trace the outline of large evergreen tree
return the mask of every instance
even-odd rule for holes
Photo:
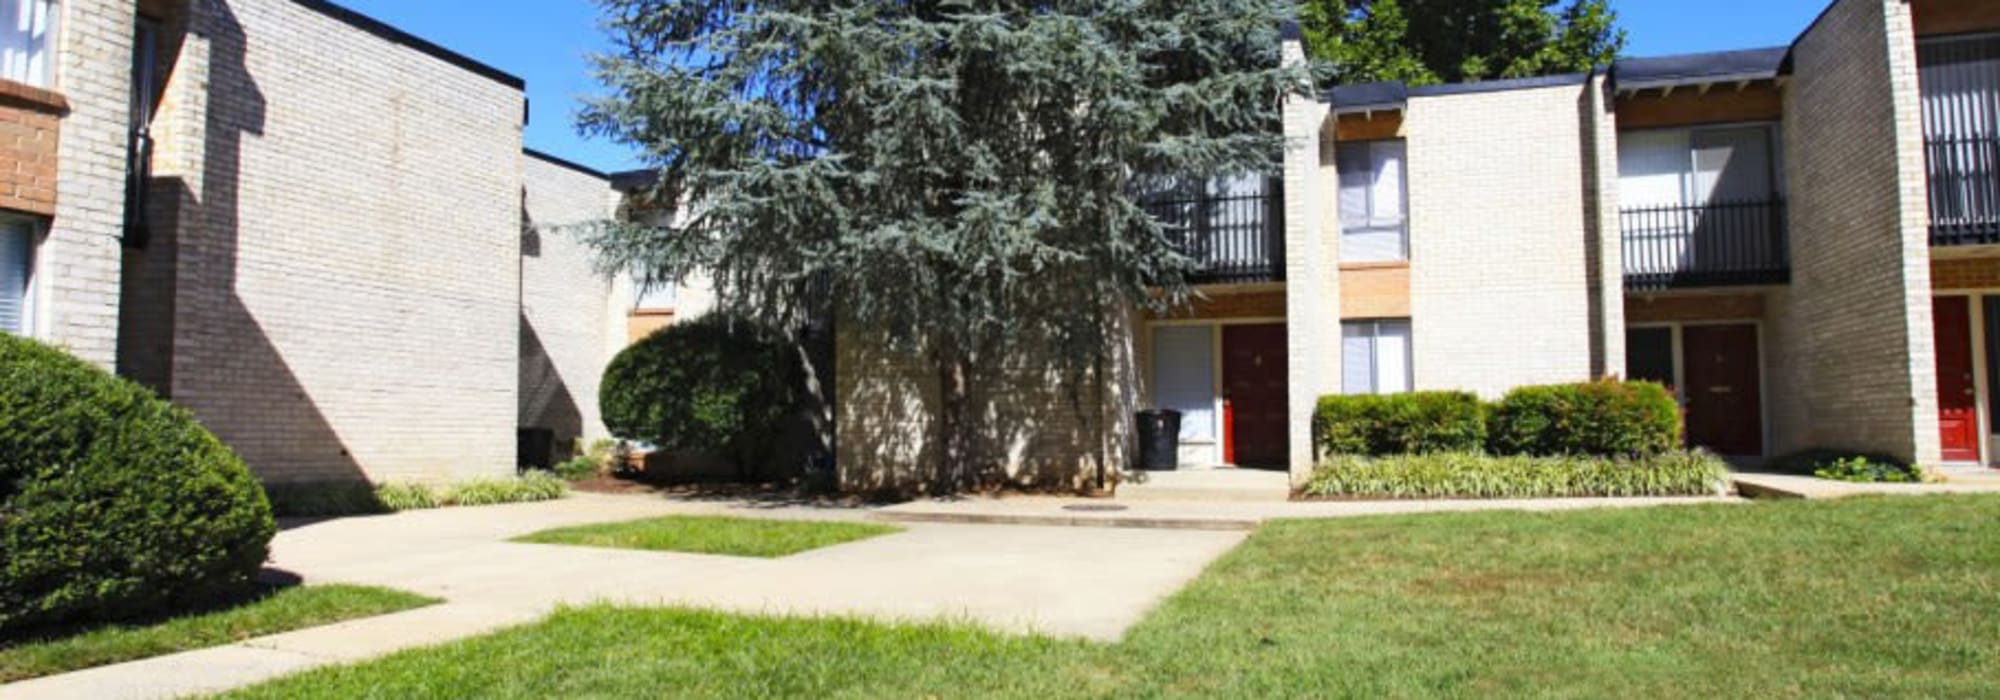
[[[1310,53],[1341,83],[1396,80],[1418,85],[1581,72],[1612,60],[1627,40],[1606,0],[1428,0],[1306,0],[1300,11]]]
[[[606,225],[595,238],[607,269],[638,269],[660,276],[697,268],[709,271],[725,309],[779,327],[796,327],[805,315],[799,290],[815,279],[829,286],[844,329],[924,358],[942,388],[936,487],[965,489],[990,478],[1000,456],[980,453],[976,420],[985,387],[1011,357],[1049,357],[1061,382],[1074,389],[1099,380],[1121,318],[1135,306],[1179,303],[1190,266],[1136,197],[1186,173],[1272,172],[1281,149],[1278,122],[1283,95],[1303,88],[1303,72],[1281,66],[1279,31],[1293,10],[1286,0],[837,0],[600,0],[618,50],[597,61],[610,95],[589,104],[581,118],[584,129],[638,147],[660,172],[654,201],[687,203],[673,227]]]

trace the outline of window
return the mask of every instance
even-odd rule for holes
[[[1342,355],[1343,373],[1343,392],[1347,394],[1384,394],[1408,392],[1413,389],[1411,321],[1404,319],[1344,323]]]
[[[1770,202],[1776,192],[1772,127],[1763,125],[1718,128],[1649,130],[1623,133],[1619,135],[1620,197],[1626,207],[1705,207],[1713,204]]]
[[[634,310],[661,310],[672,309],[676,306],[678,285],[671,279],[663,280],[648,280],[646,275],[635,272],[632,276],[634,283]]]
[[[1343,143],[1336,145],[1336,158],[1340,187],[1341,261],[1351,263],[1404,261],[1408,259],[1406,214],[1405,141],[1396,140]]]
[[[55,0],[0,0],[0,78],[37,87],[49,88],[53,81],[55,30],[58,15]]]
[[[30,282],[32,278],[34,248],[38,227],[33,220],[15,217],[0,217],[0,332],[26,336],[32,329]]]

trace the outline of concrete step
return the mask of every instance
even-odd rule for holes
[[[1237,469],[1212,469],[1163,472],[1133,472],[1125,475],[1118,488],[1117,499],[1124,502],[1192,502],[1265,503],[1289,501],[1292,495],[1289,474],[1284,472]]]

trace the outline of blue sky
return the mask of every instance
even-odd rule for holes
[[[527,80],[532,115],[526,136],[527,146],[604,170],[630,169],[639,165],[627,150],[615,144],[583,139],[573,128],[579,97],[597,91],[585,56],[607,46],[592,0],[335,0],[351,8]],[[1814,19],[1829,0],[1612,0],[1624,27],[1630,31],[1629,55],[1640,56],[1786,45]]]

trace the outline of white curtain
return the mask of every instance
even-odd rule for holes
[[[27,294],[31,271],[34,228],[32,224],[17,219],[0,219],[0,332],[22,334],[28,330]]]
[[[1411,324],[1407,321],[1392,322],[1385,321],[1377,323],[1376,348],[1376,389],[1378,393],[1402,393],[1411,391],[1413,380],[1411,368]]]
[[[1405,144],[1401,141],[1375,141],[1338,145],[1336,157],[1340,183],[1340,215],[1343,235],[1341,256],[1342,262],[1385,262],[1405,260],[1407,256],[1405,202]]]
[[[1342,392],[1348,394],[1371,394],[1376,392],[1373,329],[1373,323],[1348,323],[1343,325],[1342,366]]]
[[[1389,394],[1409,392],[1413,389],[1411,322],[1406,320],[1353,322],[1343,324],[1342,367],[1342,392],[1348,394]]]
[[[1181,440],[1185,442],[1213,442],[1216,437],[1215,397],[1216,393],[1213,327],[1164,327],[1155,329],[1153,350],[1154,390],[1157,408],[1175,410],[1182,413]]]
[[[55,37],[56,8],[54,0],[0,0],[0,78],[39,87],[49,87],[51,83]]]

